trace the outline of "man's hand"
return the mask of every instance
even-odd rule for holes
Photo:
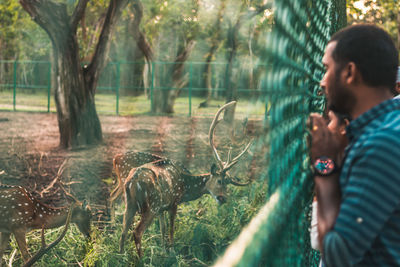
[[[311,159],[313,163],[317,157],[326,156],[334,160],[336,164],[341,164],[338,161],[338,156],[341,151],[339,146],[338,137],[331,132],[328,128],[327,124],[326,119],[321,116],[322,115],[313,112],[310,116],[311,144],[310,150],[311,152]]]
[[[323,241],[326,233],[333,229],[340,207],[341,199],[341,195],[339,181],[339,173],[335,172],[327,177],[321,177],[317,175],[314,176],[315,188],[318,204],[318,237],[321,245],[323,248]],[[313,163],[317,157],[326,156],[334,160],[338,168],[340,163],[338,157],[340,152],[339,138],[332,132],[328,128],[326,120],[319,114],[314,113],[310,115],[311,145],[311,159]]]

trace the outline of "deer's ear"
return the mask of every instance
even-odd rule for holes
[[[212,164],[211,169],[211,173],[212,175],[216,175],[218,170],[218,166],[217,168],[216,164]]]

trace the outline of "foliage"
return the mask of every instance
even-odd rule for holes
[[[0,0],[0,23],[1,27],[0,36],[0,59],[22,59],[39,60],[46,56],[48,56],[50,48],[50,41],[44,31],[32,21],[26,12],[24,12],[18,2],[13,0]]]
[[[398,29],[397,18],[399,15],[400,10],[399,1],[395,0],[391,1],[383,0],[347,0],[347,14],[348,24],[358,23],[363,22],[370,23],[374,23],[382,27],[389,32],[395,42],[399,42],[397,35],[399,30]]]

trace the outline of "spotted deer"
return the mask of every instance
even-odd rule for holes
[[[23,258],[25,262],[29,259],[30,255],[27,248],[26,239],[26,233],[35,229],[47,229],[59,227],[65,224],[67,219],[70,207],[52,207],[42,203],[31,195],[26,189],[20,186],[10,186],[0,185],[0,267],[2,257],[5,249],[9,241],[11,233],[14,235]],[[91,213],[89,207],[81,203],[75,203],[72,207],[71,222],[75,223],[83,234],[88,238],[90,233],[90,225]]]
[[[177,211],[178,204],[196,199],[207,193],[211,194],[220,204],[226,202],[227,192],[227,184],[243,186],[249,183],[242,183],[228,175],[228,170],[235,165],[248,149],[251,143],[250,141],[241,152],[236,157],[232,159],[230,151],[228,153],[228,158],[226,162],[222,161],[214,144],[214,138],[216,126],[220,122],[219,116],[224,109],[236,103],[230,102],[221,107],[217,112],[210,127],[209,134],[209,141],[217,164],[212,164],[210,173],[193,175],[170,159],[161,159],[153,162],[147,163],[130,171],[127,177],[124,185],[125,199],[125,210],[123,220],[123,228],[120,240],[120,252],[122,253],[124,249],[124,245],[128,230],[132,223],[136,212],[140,213],[141,217],[140,221],[133,233],[133,237],[139,257],[142,257],[141,243],[141,239],[144,232],[156,216],[160,216],[164,211],[168,211],[170,220],[169,239],[170,245],[173,245],[174,223]]]
[[[125,182],[126,178],[131,170],[141,166],[141,165],[163,159],[163,157],[153,154],[144,152],[129,151],[123,154],[117,154],[113,159],[113,168],[117,177],[117,185],[110,194],[109,205],[112,209],[115,201],[123,192],[123,186]]]
[[[117,185],[110,194],[109,203],[110,208],[113,209],[114,203],[119,196],[123,193],[125,181],[131,171],[147,163],[153,162],[165,159],[167,158],[154,154],[146,152],[128,151],[129,152],[117,154],[113,159],[113,168],[117,177]],[[189,172],[181,163],[175,161],[175,164]]]

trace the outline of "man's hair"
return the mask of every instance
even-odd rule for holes
[[[369,86],[389,88],[391,90],[395,89],[398,64],[398,52],[392,39],[383,29],[371,24],[360,24],[347,27],[339,31],[332,36],[330,42],[336,41],[336,47],[332,53],[332,57],[341,69],[347,62],[354,62],[361,74],[364,82]]]

